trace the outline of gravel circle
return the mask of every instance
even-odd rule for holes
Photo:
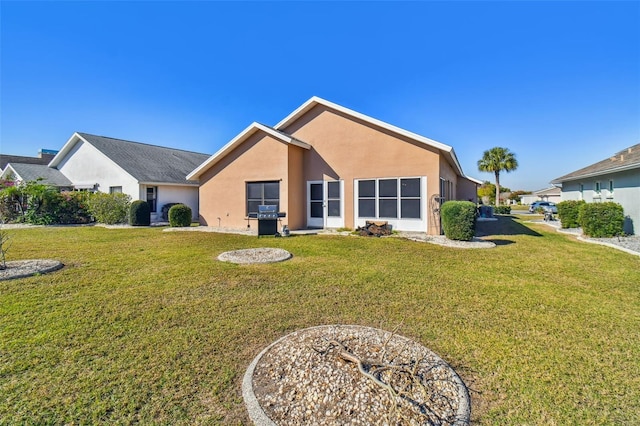
[[[249,249],[245,249],[225,252],[218,256],[218,260],[228,262],[239,264],[249,264],[272,263],[285,261],[291,258],[292,254],[283,249],[275,248],[253,248]]]
[[[56,260],[48,259],[35,259],[31,260],[6,261],[6,269],[0,271],[0,281],[5,280],[17,279],[50,272],[60,269],[64,266],[62,263]]]
[[[387,331],[355,325],[325,325],[296,331],[276,341],[262,351],[249,366],[243,380],[243,395],[250,417],[256,425],[332,425],[339,424],[384,425],[388,424],[431,425],[467,425],[470,421],[470,401],[467,388],[452,368],[432,351],[410,339]],[[364,370],[391,387],[398,393],[394,396],[391,391],[364,374],[355,362],[344,359],[345,351],[362,360]],[[336,342],[345,346],[343,351]]]

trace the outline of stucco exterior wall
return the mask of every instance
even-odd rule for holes
[[[248,223],[253,229],[257,227],[256,220],[246,221],[246,183],[262,181],[280,181],[280,201],[281,209],[289,203],[288,171],[288,145],[262,132],[257,132],[201,175],[199,199],[200,199],[199,220],[201,224],[209,226],[217,226],[233,228],[247,228]]]
[[[198,220],[199,215],[198,194],[198,187],[192,186],[194,187],[166,185],[157,185],[157,210],[156,214],[152,214],[152,220],[162,220],[162,208],[165,204],[172,203],[181,203],[190,207],[192,211],[192,220]],[[145,185],[141,185],[143,192],[147,190]],[[142,197],[146,197],[146,194]]]
[[[427,195],[423,202],[424,212],[430,216],[428,199],[431,195],[439,193],[440,154],[435,148],[407,139],[402,138],[390,132],[332,110],[319,104],[301,118],[287,127],[284,131],[305,142],[312,145],[312,149],[305,153],[304,171],[306,180],[344,180],[345,218],[345,226],[355,227],[354,208],[354,186],[356,180],[368,178],[401,177],[426,177]],[[431,231],[439,233],[439,229]]]
[[[83,141],[79,141],[60,163],[57,167],[74,185],[97,184],[96,189],[101,192],[109,193],[110,187],[122,186],[122,192],[131,196],[133,200],[139,199],[139,187],[136,180],[93,146]]]
[[[478,185],[474,182],[468,179],[457,177],[458,182],[456,196],[458,200],[466,201],[470,201],[476,203],[478,199],[477,194],[477,187]]]
[[[625,225],[625,232],[631,234],[638,234],[640,227],[640,170],[636,169],[573,181],[563,182],[562,189],[562,201],[569,200],[583,200],[587,202],[605,202],[609,201],[618,203],[624,208],[624,213],[627,218]],[[601,191],[599,195],[595,192],[596,182],[600,182]],[[613,180],[614,191],[610,193],[609,188],[609,180]],[[583,188],[582,194],[580,191],[580,184]]]

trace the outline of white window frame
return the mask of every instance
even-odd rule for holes
[[[396,230],[405,231],[426,232],[428,222],[427,199],[427,176],[387,176],[389,177],[363,178],[354,179],[353,183],[354,191],[354,196],[353,200],[354,206],[354,227],[364,226],[367,221],[377,220],[388,222]],[[401,179],[420,179],[420,218],[402,218],[401,203],[402,199],[408,199],[414,197],[401,197]],[[396,179],[398,187],[397,200],[397,218],[385,218],[379,216],[379,203],[380,199],[379,192],[379,180]],[[359,212],[359,189],[358,184],[362,181],[371,181],[375,181],[375,217],[360,217]]]

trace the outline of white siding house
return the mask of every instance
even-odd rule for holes
[[[193,219],[198,219],[198,183],[186,180],[186,175],[210,156],[206,154],[198,153],[82,133],[74,133],[48,166],[57,169],[72,182],[74,188],[108,193],[121,192],[130,195],[133,200],[144,200],[150,203],[152,212],[151,221],[161,221],[162,206],[169,203],[184,203],[192,209]]]
[[[626,219],[624,231],[629,234],[639,233],[640,225],[640,143],[617,153],[611,157],[553,180],[551,184],[562,184],[561,200],[583,200],[587,202],[606,202],[611,201],[622,205]]]

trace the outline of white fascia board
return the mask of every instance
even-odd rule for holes
[[[7,175],[9,171],[14,175],[16,179],[14,180],[18,181],[22,181],[23,179],[13,167],[11,163],[8,163],[0,176],[0,177],[4,179]]]
[[[352,117],[403,136],[416,141],[438,149],[448,154],[457,170],[460,175],[465,176],[452,147],[409,131],[339,105],[315,96],[307,101],[281,121],[274,127],[277,130],[282,130],[315,106],[319,104],[335,110]]]
[[[468,176],[463,175],[463,177],[472,182],[477,184],[478,185],[482,185],[483,183],[482,181]]]
[[[189,181],[185,180],[185,183],[179,183],[171,182],[173,183],[161,182],[146,182],[142,181],[138,182],[139,185],[156,186],[167,186],[188,187],[195,187],[199,186],[199,182]]]
[[[72,135],[50,162],[48,165],[48,167],[56,168],[57,166],[67,155],[78,141],[82,139],[80,135],[76,131]]]
[[[292,144],[309,150],[312,146],[277,131],[269,127],[256,122],[254,122],[246,128],[240,133],[189,174],[186,176],[186,180],[196,180],[204,171],[218,162],[234,149],[244,142],[245,140],[258,131],[262,131],[279,140],[288,144]]]
[[[549,183],[556,185],[557,184],[561,184],[564,182],[577,181],[583,179],[588,179],[588,178],[601,176],[640,168],[640,163],[628,165],[596,172],[586,174],[568,178],[561,177],[553,180]]]

